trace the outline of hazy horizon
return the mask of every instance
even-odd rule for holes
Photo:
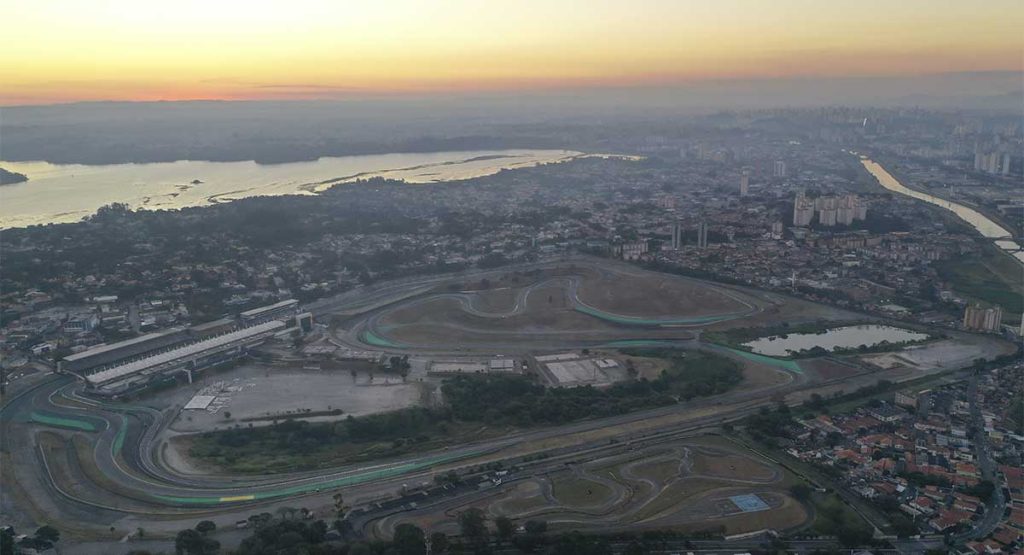
[[[895,5],[879,1],[814,3],[798,0],[770,3],[736,0],[720,3],[645,1],[627,7],[615,2],[580,3],[569,0],[480,5],[460,0],[426,4],[403,0],[360,5],[304,0],[284,4],[272,2],[178,2],[171,4],[118,1],[88,4],[63,0],[47,0],[5,9],[6,44],[0,70],[7,77],[0,89],[0,105],[46,104],[98,100],[267,100],[339,98],[364,95],[473,94],[489,93],[546,94],[567,90],[699,86],[723,81],[852,78],[896,78],[970,72],[1020,72],[1024,12],[1012,1],[988,2],[983,11],[968,3],[901,2]]]

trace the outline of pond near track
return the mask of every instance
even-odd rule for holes
[[[884,342],[899,343],[928,339],[927,334],[886,325],[869,324],[828,329],[818,333],[798,333],[778,335],[760,338],[746,343],[743,346],[750,347],[755,353],[771,356],[785,356],[802,351],[820,347],[828,351],[855,348],[862,346],[873,347]]]

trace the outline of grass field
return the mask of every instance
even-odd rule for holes
[[[555,480],[552,484],[552,495],[566,507],[584,507],[600,505],[611,500],[612,490],[605,485],[595,481],[569,476]]]
[[[1005,312],[1020,315],[1024,309],[1024,267],[1008,256],[987,247],[979,253],[969,256],[937,262],[935,267],[941,278],[951,283],[955,291],[973,300],[1001,306]]]
[[[649,478],[659,483],[665,483],[681,475],[680,468],[680,460],[675,459],[670,460],[651,462],[639,464],[633,468],[633,474]]]
[[[673,483],[664,489],[653,499],[634,514],[632,518],[638,522],[659,516],[673,508],[678,506],[689,499],[704,493],[730,486],[729,482],[704,478],[687,478]]]
[[[696,453],[692,455],[693,461],[692,471],[696,474],[714,477],[729,478],[741,478],[745,480],[760,481],[769,481],[776,477],[776,473],[768,466],[760,461],[747,457],[734,454],[714,454]]]

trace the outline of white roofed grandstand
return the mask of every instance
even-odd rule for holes
[[[238,347],[248,346],[256,341],[260,341],[287,327],[284,322],[274,320],[233,331],[202,339],[182,345],[178,345],[168,350],[133,360],[95,372],[84,377],[90,384],[99,385],[145,372],[152,373],[175,369],[182,364],[210,355]]]

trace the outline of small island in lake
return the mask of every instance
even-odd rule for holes
[[[193,185],[198,185],[203,183],[202,181],[198,179],[195,179],[191,181],[192,186]]]
[[[26,175],[10,171],[0,168],[0,185],[6,185],[19,183],[28,181],[28,177]]]

